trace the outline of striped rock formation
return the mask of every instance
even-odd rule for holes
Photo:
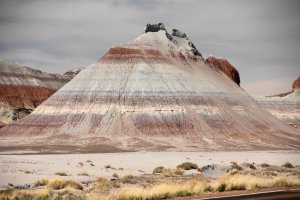
[[[31,113],[34,109],[71,79],[71,78],[64,76],[60,75],[50,74],[29,68],[21,65],[4,62],[2,61],[0,64],[0,127],[1,127],[25,116]]]
[[[300,77],[297,78],[292,85],[293,89],[291,92],[264,97],[260,96],[254,96],[254,97],[259,104],[268,111],[274,116],[281,120],[285,123],[290,125],[291,127],[296,128],[300,133]]]
[[[174,29],[172,35],[167,32],[162,24],[147,25],[144,33],[133,41],[127,44],[112,47],[98,62],[85,69],[73,79],[43,103],[29,116],[0,130],[1,141],[0,146],[10,146],[18,144],[32,147],[43,146],[37,149],[68,152],[93,152],[151,150],[230,150],[287,149],[300,149],[300,134],[264,110],[244,91],[222,71],[215,68],[205,62],[201,55],[186,35]]]

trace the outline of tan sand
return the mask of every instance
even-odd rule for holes
[[[115,153],[80,154],[31,155],[0,155],[0,186],[4,186],[9,183],[16,184],[30,184],[34,181],[43,177],[54,178],[60,178],[80,180],[94,180],[96,177],[103,176],[111,179],[113,171],[121,176],[128,173],[135,175],[146,173],[152,173],[153,169],[158,166],[162,166],[170,168],[174,168],[180,163],[188,161],[196,163],[199,167],[210,164],[228,165],[233,161],[240,163],[246,162],[258,164],[265,163],[280,165],[286,162],[290,162],[294,165],[300,165],[300,151],[248,151],[244,152],[137,152]],[[57,172],[66,172],[69,176],[58,176],[54,174]],[[82,172],[87,172],[90,176],[77,176]],[[117,169],[106,169],[104,165],[109,165]],[[78,163],[82,162],[83,166]],[[92,162],[94,166],[90,164]]]

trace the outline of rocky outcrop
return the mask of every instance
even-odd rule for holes
[[[300,89],[300,75],[293,83],[292,88],[293,86],[293,91]]]
[[[239,73],[229,61],[223,58],[218,58],[211,56],[210,56],[204,61],[210,65],[217,69],[222,71],[223,72],[232,80],[237,84],[240,85],[240,78]]]
[[[72,69],[64,73],[63,75],[71,78],[72,79],[73,78],[83,70],[85,68],[75,68],[73,69]]]
[[[189,39],[186,34],[182,32],[177,29],[172,29],[172,34],[168,34],[170,33],[165,29],[165,27],[163,23],[160,23],[156,24],[147,24],[145,28],[145,33],[152,32],[157,32],[162,31],[166,37],[169,41],[166,42],[173,43],[172,47],[173,46],[176,46],[182,49],[183,50],[187,50],[187,52],[180,51],[180,54],[184,54],[188,53],[193,54],[190,56],[195,58],[193,59],[197,59],[201,58],[202,60],[202,56],[201,54],[196,48],[194,45]]]
[[[157,32],[161,30],[166,30],[164,24],[162,23],[158,23],[156,24],[147,24],[145,27],[144,31],[145,33],[152,32]]]
[[[5,139],[5,144],[0,143],[1,147],[14,144],[29,146],[53,145],[56,152],[67,145],[73,145],[76,150],[91,148],[95,151],[106,148],[117,149],[125,151],[158,150],[162,151],[169,150],[183,151],[206,150],[300,149],[300,136],[296,131],[280,121],[264,110],[242,89],[225,75],[203,60],[201,56],[195,55],[188,39],[177,32],[173,35],[171,40],[166,35],[166,30],[147,29],[148,31],[129,43],[112,47],[98,62],[83,70],[67,84],[54,94],[27,117],[0,129],[0,137]]]
[[[22,118],[29,114],[39,105],[70,80],[71,78],[62,75],[50,74],[24,66],[16,64],[4,62],[0,62],[0,126],[3,126],[7,124]]]

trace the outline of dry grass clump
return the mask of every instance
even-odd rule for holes
[[[255,164],[248,163],[244,163],[244,166],[249,168],[253,170],[255,170],[257,168],[253,165]]]
[[[216,187],[216,191],[220,191],[245,190],[251,190],[261,188],[282,187],[299,186],[300,184],[300,180],[295,178],[282,177],[268,178],[263,178],[252,176],[235,175],[233,176],[228,176],[220,179],[215,183],[214,184],[215,189]]]
[[[67,176],[67,173],[65,172],[56,172],[55,175],[62,176]]]
[[[262,163],[260,166],[263,168],[267,168],[271,166],[270,165],[266,163]]]
[[[75,189],[83,190],[83,188],[82,184],[77,181],[69,180],[56,179],[52,180],[49,180],[48,185],[47,183],[48,188],[56,190],[61,189],[65,189],[63,188],[69,187]]]
[[[121,185],[120,181],[116,180],[117,181],[112,181],[112,187],[115,188],[120,188],[121,186]]]
[[[113,178],[119,178],[119,176],[115,171],[112,175]]]
[[[180,168],[176,168],[174,172],[175,175],[183,175],[184,173],[184,169]]]
[[[88,176],[90,175],[86,172],[82,172],[78,173],[78,176]]]
[[[20,190],[12,189],[14,190],[6,191],[1,191],[0,195],[0,199],[15,200],[48,200],[52,199],[53,193],[52,191],[47,189],[39,190]]]
[[[164,167],[162,166],[158,166],[160,167],[156,167],[153,171],[153,174],[161,174],[163,171]]]
[[[230,170],[227,174],[228,176],[232,176],[238,174],[239,170],[235,169]]]
[[[286,163],[282,165],[282,167],[289,168],[294,168],[294,167],[291,163],[287,162]]]
[[[38,180],[33,183],[33,187],[37,187],[46,186],[48,184],[49,180],[45,178]]]
[[[198,169],[198,165],[194,163],[189,162],[186,162],[182,163],[175,168],[181,168],[185,170]]]
[[[138,182],[135,180],[133,175],[131,174],[127,174],[123,176],[121,181],[123,182],[121,183],[128,184],[134,184]]]
[[[110,199],[109,195],[110,197],[109,191],[114,187],[115,187],[112,183],[105,178],[99,177],[96,181],[88,191],[88,192],[86,195],[87,199],[91,200],[106,199]]]
[[[128,187],[120,190],[116,193],[110,195],[105,198],[107,199],[128,200],[136,200],[157,199],[165,199],[175,197],[182,197],[189,196],[191,195],[200,193],[204,189],[205,183],[200,182],[196,182],[190,181],[191,182],[180,183],[174,182],[162,183],[146,188],[136,186],[134,187]]]
[[[242,167],[235,162],[231,162],[231,170],[234,169],[239,170],[239,171],[243,170]]]
[[[166,177],[172,177],[173,175],[172,169],[168,169],[164,168],[162,172],[162,174]]]
[[[105,193],[110,189],[112,188],[112,184],[105,178],[101,177],[99,177],[93,185],[91,190],[94,192],[99,193]]]

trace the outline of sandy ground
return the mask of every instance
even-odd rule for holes
[[[229,165],[232,161],[239,163],[245,162],[258,164],[263,163],[278,165],[289,162],[295,165],[300,165],[300,151],[248,151],[244,152],[136,152],[114,153],[80,154],[25,155],[0,155],[0,187],[4,187],[9,183],[16,184],[30,184],[34,181],[43,177],[54,178],[74,179],[82,181],[93,180],[100,176],[111,178],[114,171],[120,176],[130,173],[134,175],[138,175],[146,173],[152,173],[153,169],[158,166],[162,166],[175,169],[178,164],[189,161],[196,163],[200,167],[210,164],[215,164],[223,166]],[[54,174],[57,172],[66,172],[69,176],[59,176]],[[90,176],[77,176],[82,172],[86,172]],[[106,169],[105,165],[110,165],[113,169]],[[196,169],[195,171],[189,173],[197,173]]]

